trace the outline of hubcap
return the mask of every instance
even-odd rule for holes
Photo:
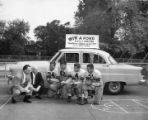
[[[121,84],[118,82],[110,82],[109,85],[109,90],[114,93],[119,91],[121,87]]]

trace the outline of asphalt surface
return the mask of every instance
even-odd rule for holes
[[[52,98],[48,98],[47,96],[43,96],[43,100],[40,100],[33,98],[31,104],[24,103],[22,102],[22,98],[19,98],[19,100],[16,104],[12,104],[10,101],[10,95],[8,94],[8,90],[7,81],[3,79],[3,80],[0,81],[0,120],[47,120],[45,119],[52,120],[148,120],[148,86],[131,86],[125,87],[125,91],[122,94],[118,95],[104,95],[101,105],[92,105],[90,99],[90,103],[86,105],[77,105],[73,99],[72,103],[68,103],[64,100]]]

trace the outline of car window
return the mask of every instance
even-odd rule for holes
[[[94,54],[93,61],[93,63],[106,64],[106,60],[105,62],[104,57],[103,59],[100,55]]]
[[[88,53],[83,53],[83,63],[90,63],[91,59],[90,54]]]
[[[64,53],[62,57],[61,57],[59,61],[63,60],[69,63],[75,63],[79,62],[79,54],[77,53]]]

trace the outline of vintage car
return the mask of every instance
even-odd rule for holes
[[[73,67],[74,63],[80,63],[82,68],[85,69],[86,69],[86,65],[89,63],[93,63],[96,69],[100,70],[102,74],[102,78],[104,83],[104,87],[106,91],[107,91],[111,94],[118,94],[122,91],[123,91],[125,85],[138,85],[142,80],[143,82],[143,75],[141,74],[142,68],[143,67],[138,67],[126,64],[121,64],[117,63],[115,59],[108,53],[102,50],[96,49],[70,49],[66,48],[68,49],[63,49],[58,51],[52,58],[50,61],[31,61],[19,62],[16,64],[9,67],[11,74],[14,75],[18,72],[21,71],[22,67],[26,64],[28,64],[32,66],[37,66],[39,70],[42,74],[45,81],[45,88],[46,86],[46,74],[48,70],[49,66],[49,64],[51,61],[55,61],[57,64],[56,68],[57,67],[59,66],[59,62],[62,58],[63,59],[68,62],[67,63],[68,66]]]

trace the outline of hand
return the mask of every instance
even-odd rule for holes
[[[67,82],[63,81],[62,80],[61,84],[65,84]]]
[[[96,83],[92,83],[92,85],[96,87],[100,87],[102,85],[98,82]]]

